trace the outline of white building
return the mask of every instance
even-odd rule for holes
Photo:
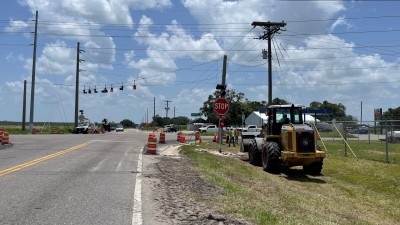
[[[245,125],[256,125],[260,127],[261,127],[263,123],[266,124],[267,124],[268,120],[268,116],[264,113],[261,113],[257,111],[253,111],[245,120]],[[315,117],[307,114],[305,116],[305,122],[308,123],[319,122],[319,119],[315,120]]]
[[[258,125],[256,126],[261,127],[263,123],[266,124],[267,124],[268,120],[267,120],[268,118],[265,113],[261,113],[257,111],[253,111],[245,120],[245,125]]]

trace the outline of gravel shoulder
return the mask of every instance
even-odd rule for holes
[[[224,214],[219,210],[206,204],[216,197],[224,192],[222,190],[203,180],[199,174],[195,171],[194,166],[191,161],[184,156],[179,154],[179,145],[172,145],[160,150],[160,155],[144,155],[143,160],[144,164],[142,176],[142,196],[145,201],[143,204],[143,210],[144,224],[164,225],[165,224],[179,224],[186,225],[190,224],[199,225],[228,225],[251,225],[249,222],[233,218],[229,215]]]

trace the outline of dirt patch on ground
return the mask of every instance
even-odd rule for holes
[[[197,172],[193,168],[192,162],[184,156],[179,154],[179,146],[171,146],[163,151],[157,156],[158,160],[155,164],[156,172],[146,176],[150,178],[156,178],[158,181],[154,187],[157,191],[153,196],[153,200],[158,203],[162,212],[156,219],[161,224],[179,224],[186,225],[190,224],[199,225],[221,225],[225,224],[236,225],[250,225],[251,223],[239,219],[233,218],[229,215],[224,214],[217,209],[213,209],[206,203],[224,192],[222,190],[203,180]]]

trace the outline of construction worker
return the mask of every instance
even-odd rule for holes
[[[240,133],[239,129],[235,128],[235,144],[238,144],[238,138],[240,134]]]
[[[235,146],[235,141],[234,137],[235,139],[235,134],[233,128],[231,128],[228,132],[227,136],[229,136],[229,146],[228,144],[229,148],[231,143],[232,143],[234,148]]]

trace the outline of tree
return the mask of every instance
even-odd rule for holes
[[[225,123],[226,125],[230,125],[241,124],[241,115],[246,112],[242,106],[246,101],[243,93],[238,93],[233,89],[231,90],[226,90],[226,94],[225,98],[227,99],[230,104],[230,108],[228,113],[226,114]],[[200,108],[200,112],[206,117],[208,122],[211,123],[218,124],[219,120],[217,117],[217,113],[214,110],[214,103],[216,99],[220,97],[220,91],[214,91],[213,95],[209,95],[207,101],[203,103],[203,107]]]
[[[179,116],[174,118],[173,118],[171,123],[178,125],[187,125],[190,121],[191,120],[187,117],[183,116]]]
[[[345,112],[346,112],[346,107],[342,104],[341,103],[337,104],[331,103],[325,100],[325,101],[321,102],[323,103],[314,101],[310,103],[310,106],[306,109],[321,110],[329,110],[333,112],[330,114],[321,115],[317,115],[318,119],[326,121],[334,119],[344,121],[351,119],[349,120],[353,120],[355,119],[351,116],[347,116]]]
[[[272,104],[275,105],[285,105],[290,104],[289,102],[284,99],[276,98],[275,98],[272,100]]]
[[[230,108],[224,120],[226,125],[238,125],[242,124],[242,115],[246,116],[250,115],[254,111],[258,111],[261,109],[266,108],[267,104],[265,100],[260,102],[256,101],[250,101],[246,99],[244,93],[237,92],[233,89],[226,91],[226,98],[230,104]],[[214,91],[213,95],[209,95],[207,101],[203,103],[203,107],[200,108],[200,112],[206,117],[208,122],[218,124],[219,121],[215,112],[213,108],[215,99],[219,98],[220,94],[219,91]],[[273,99],[273,104],[290,104],[286,100],[277,98]]]
[[[125,127],[130,127],[128,128],[135,127],[134,121],[133,123],[132,121],[128,119],[125,119],[121,121],[120,124],[121,124]]]
[[[380,125],[384,126],[388,125],[389,126],[393,126],[394,129],[397,129],[400,125],[400,107],[398,107],[394,109],[393,108],[389,108],[388,111],[387,111],[382,114],[382,118],[379,122]]]

